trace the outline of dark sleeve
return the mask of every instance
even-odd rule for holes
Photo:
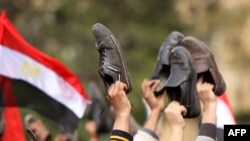
[[[211,123],[204,123],[202,124],[201,124],[199,132],[199,136],[206,136],[211,138],[215,140],[216,138],[216,134],[217,128],[216,130],[216,125]]]
[[[121,130],[112,130],[111,136],[110,137],[110,141],[133,141],[133,137],[128,133]]]

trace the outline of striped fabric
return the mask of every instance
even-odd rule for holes
[[[128,133],[120,130],[113,130],[111,136],[110,137],[110,141],[133,141],[133,137]]]
[[[224,141],[224,125],[233,125],[237,124],[236,119],[236,118],[233,111],[227,96],[227,95],[226,91],[225,93],[218,97],[217,98],[217,129],[217,135],[218,141]]]
[[[31,109],[53,120],[61,125],[63,132],[68,132],[73,133],[77,126],[78,122],[83,116],[86,108],[90,101],[80,82],[77,77],[64,66],[61,62],[39,51],[34,47],[25,41],[12,24],[7,17],[5,11],[2,11],[0,19],[0,73],[1,80],[3,80],[2,84],[6,83],[9,78],[10,84],[13,90],[13,96],[16,102],[16,106],[7,102],[5,106],[12,107],[22,107]],[[1,87],[1,91],[6,93],[5,87]]]

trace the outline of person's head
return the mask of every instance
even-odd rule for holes
[[[33,115],[29,114],[27,115],[26,115],[24,120],[25,124],[25,126],[31,130],[36,136],[39,140],[40,141],[49,141],[53,138],[52,137],[49,131],[42,121],[41,120],[34,117]]]

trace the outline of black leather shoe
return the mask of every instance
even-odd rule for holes
[[[100,58],[99,64],[100,68],[99,73],[103,80],[105,85],[106,89],[114,82],[119,80],[120,81],[126,84],[127,84],[128,89],[126,91],[127,95],[132,89],[131,80],[123,54],[119,43],[117,39],[114,35],[108,28],[103,25],[99,23],[95,23],[97,24],[94,24],[92,30],[96,41],[96,45],[98,52],[99,50]]]
[[[195,71],[194,69],[193,62],[192,58],[190,54],[185,48],[181,46],[177,46],[171,50],[170,57],[170,64],[171,68],[170,75],[166,83],[166,88],[168,97],[170,101],[171,101],[175,100],[180,102],[182,104],[181,105],[185,106],[187,110],[187,114],[183,117],[188,118],[193,118],[199,116],[201,111],[200,108],[200,103],[199,98],[197,92],[196,84],[197,80],[197,76]]]
[[[100,89],[99,88],[95,82],[91,81],[88,88],[88,93],[92,102],[90,106],[89,112],[87,116],[88,120],[92,120],[96,123],[97,127],[97,131],[96,131],[98,135],[106,133],[109,133],[112,129],[114,121],[113,113],[112,115],[110,112],[109,106],[101,93]]]
[[[158,52],[157,61],[156,65],[154,68],[152,73],[150,77],[152,79],[160,79],[160,82],[155,91],[155,95],[157,96],[161,94],[164,89],[164,87],[170,73],[169,59],[169,55],[171,50],[172,49],[176,46],[180,45],[182,40],[184,36],[182,33],[175,31],[174,31],[169,34],[169,35],[165,40],[161,46]]]
[[[198,75],[198,77],[203,76],[203,81],[208,82],[214,84],[214,88],[213,90],[215,94],[219,96],[223,94],[224,93],[226,89],[226,85],[224,80],[218,68],[213,55],[212,53],[205,43],[196,38],[192,36],[188,36],[183,39],[182,44],[190,53],[194,61],[194,65],[196,72]]]

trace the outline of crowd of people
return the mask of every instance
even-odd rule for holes
[[[156,65],[150,77],[143,80],[141,86],[142,101],[145,107],[145,111],[147,114],[146,120],[143,125],[138,124],[131,113],[132,106],[127,95],[132,91],[132,87],[129,73],[121,48],[117,39],[114,35],[108,28],[98,22],[93,27],[93,33],[96,40],[97,49],[100,54],[100,66],[99,73],[102,79],[106,89],[105,93],[100,92],[97,85],[90,83],[89,95],[92,101],[85,126],[87,132],[89,137],[89,141],[100,141],[101,134],[110,134],[109,141],[184,141],[184,130],[187,126],[185,122],[185,118],[195,118],[200,116],[201,120],[199,126],[199,131],[196,137],[195,141],[218,141],[216,133],[216,111],[217,101],[216,97],[222,94],[226,91],[226,86],[222,76],[218,69],[212,53],[205,44],[196,38],[191,36],[185,37],[183,34],[176,31],[170,33],[160,48],[158,53]],[[39,141],[48,141],[53,140],[50,133],[40,120],[28,115],[25,120],[27,128],[32,130]],[[161,138],[161,134],[167,133],[159,126],[160,120],[165,120],[169,127],[167,138]],[[54,140],[59,141],[74,140],[66,134],[59,134]]]

